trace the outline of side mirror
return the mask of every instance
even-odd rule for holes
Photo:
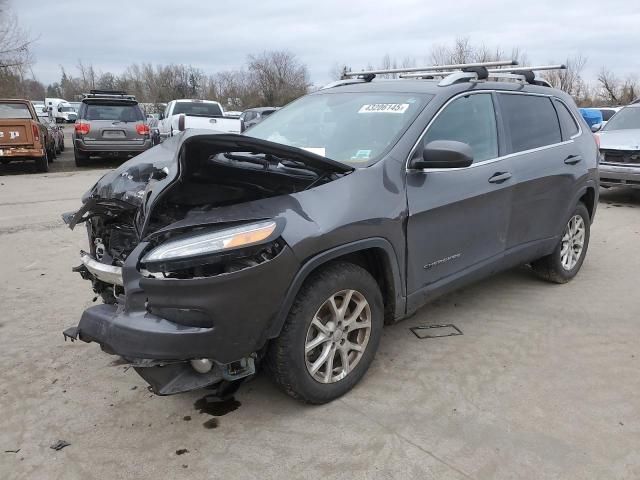
[[[591,130],[593,133],[597,132],[601,130],[603,125],[601,124],[603,123],[599,123],[591,126]]]
[[[410,163],[409,167],[413,169],[442,168],[462,168],[470,166],[473,162],[473,152],[470,146],[464,143],[450,140],[435,140],[425,145],[421,157],[417,151]]]

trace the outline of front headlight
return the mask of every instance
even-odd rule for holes
[[[276,221],[266,221],[222,230],[210,233],[194,235],[189,237],[168,241],[151,250],[143,258],[141,262],[145,263],[194,257],[255,245],[269,238],[276,229]]]

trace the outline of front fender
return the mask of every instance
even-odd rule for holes
[[[290,310],[298,293],[304,282],[312,272],[334,259],[353,253],[374,248],[384,252],[391,274],[395,295],[395,303],[394,320],[403,317],[406,312],[406,302],[405,287],[400,272],[400,268],[395,250],[389,240],[379,237],[364,239],[335,247],[318,254],[307,260],[300,268],[294,277],[288,289],[279,311],[275,317],[267,333],[269,339],[278,337]]]

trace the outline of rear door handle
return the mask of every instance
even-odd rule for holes
[[[511,178],[511,176],[512,176],[510,172],[497,172],[488,179],[489,183],[502,183]]]
[[[582,157],[579,155],[569,155],[564,161],[565,164],[570,165],[574,165],[582,161]]]

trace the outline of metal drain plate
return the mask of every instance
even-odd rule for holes
[[[441,325],[427,325],[412,327],[410,329],[418,339],[434,338],[438,338],[452,336],[463,335],[462,331],[452,324],[443,324]]]

